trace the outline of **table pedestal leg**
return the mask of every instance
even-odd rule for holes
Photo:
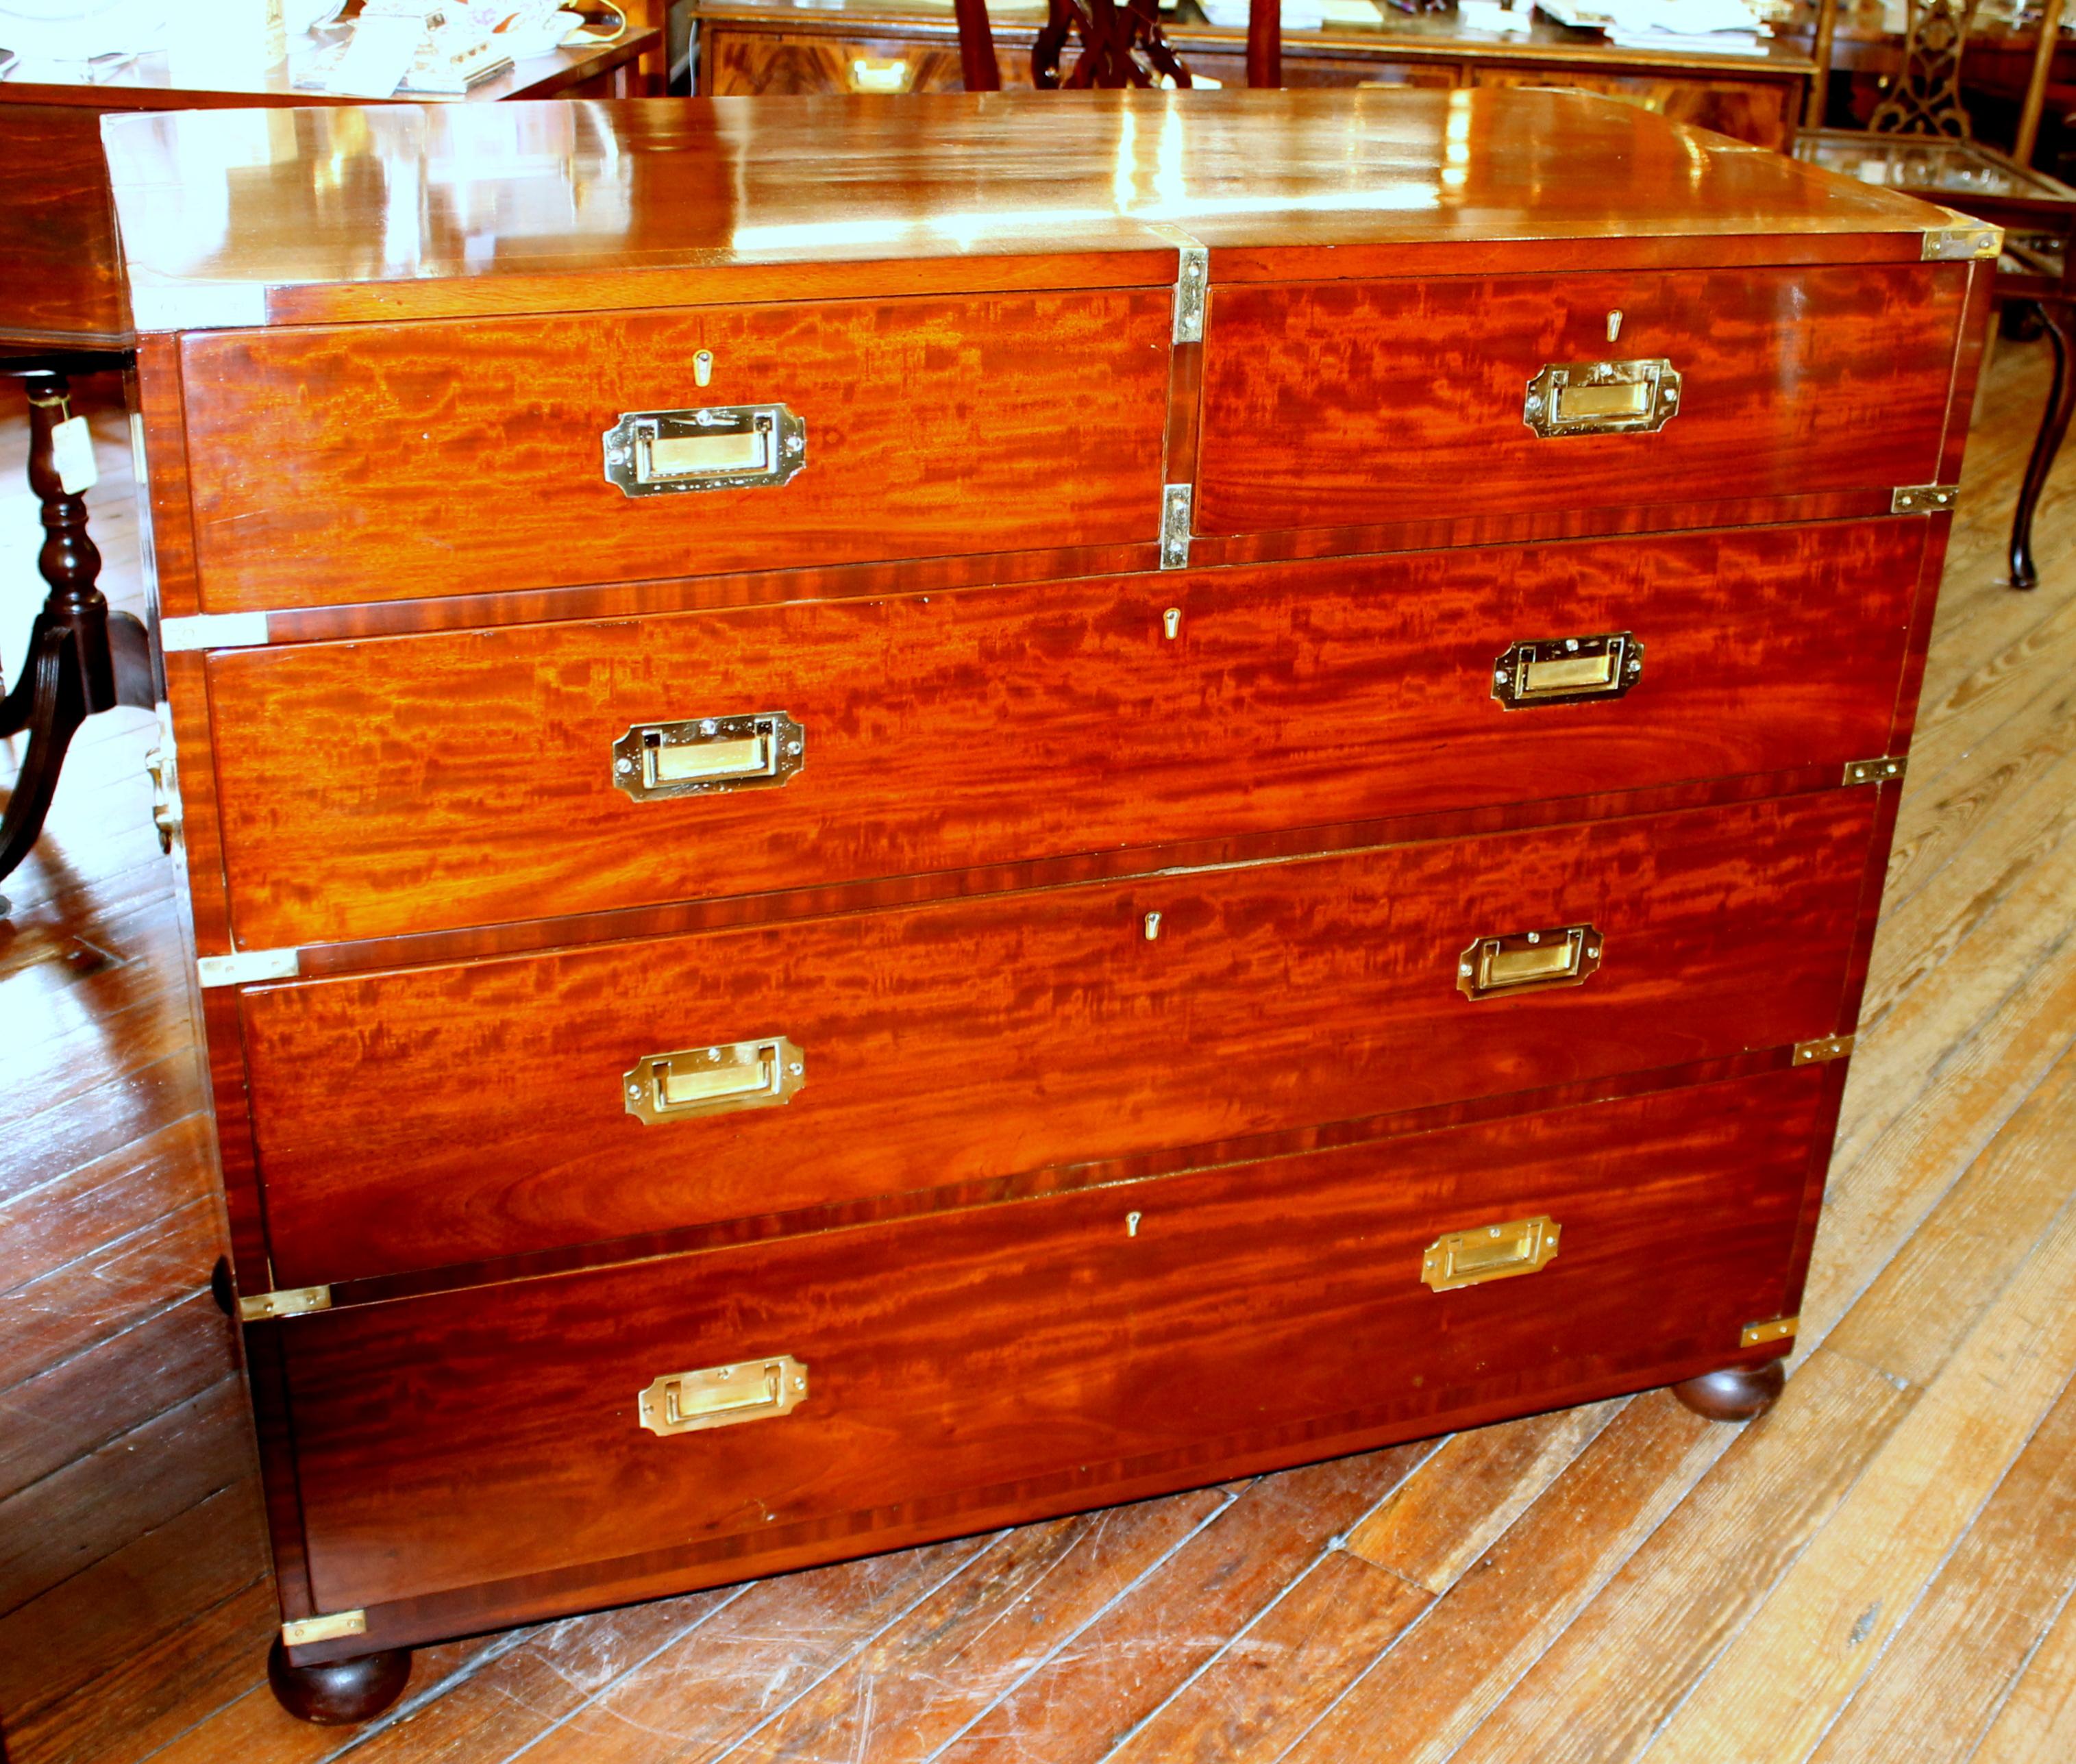
[[[0,703],[0,737],[27,732],[29,744],[0,824],[0,878],[8,874],[25,858],[40,832],[71,739],[87,716],[123,704],[151,708],[155,699],[146,634],[139,621],[127,614],[112,614],[96,583],[102,560],[89,533],[84,495],[66,493],[54,459],[54,432],[69,414],[69,384],[60,371],[15,369],[27,384],[31,409],[30,484],[39,503],[46,535],[37,563],[50,592],[33,625],[28,656],[21,676]]]

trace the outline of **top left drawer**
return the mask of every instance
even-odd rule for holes
[[[828,302],[380,326],[361,325],[196,334],[182,342],[182,368],[201,604],[207,612],[252,611],[969,554],[1153,542],[1158,536],[1173,292],[1165,287],[873,302]],[[631,496],[607,479],[608,431],[628,439],[627,476],[648,476]],[[688,413],[661,423],[652,442],[638,419],[647,413]]]

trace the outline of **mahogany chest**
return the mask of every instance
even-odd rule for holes
[[[1962,218],[1609,102],[1491,90],[774,100],[120,118],[106,129],[141,346],[138,401],[169,710],[167,757],[284,1622],[276,1681],[293,1707],[367,1711],[417,1642],[954,1535],[1671,1382],[1705,1413],[1755,1413],[1792,1347],[1916,706],[1998,239]]]

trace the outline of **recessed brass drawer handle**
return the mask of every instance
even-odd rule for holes
[[[1537,1272],[1557,1255],[1560,1226],[1546,1214],[1455,1232],[1439,1238],[1424,1254],[1421,1279],[1437,1293]]]
[[[661,1376],[638,1394],[638,1416],[640,1426],[661,1437],[733,1425],[789,1413],[808,1394],[808,1367],[788,1355]]]
[[[602,437],[604,477],[629,497],[780,485],[788,483],[808,463],[805,421],[782,404],[625,413]]]
[[[1642,678],[1644,649],[1630,632],[1516,642],[1495,660],[1492,695],[1506,709],[1621,698]]]
[[[1683,380],[1667,359],[1588,362],[1547,365],[1528,382],[1522,421],[1539,436],[1547,438],[1571,435],[1656,432],[1677,413]]]
[[[782,786],[800,769],[804,759],[804,728],[783,711],[632,726],[612,745],[613,784],[637,802]]]
[[[800,1049],[783,1036],[646,1056],[622,1077],[625,1111],[646,1124],[661,1124],[700,1115],[785,1104],[804,1083],[804,1061]]]
[[[1601,961],[1604,939],[1590,924],[1478,938],[1462,953],[1458,967],[1458,987],[1472,1001],[1546,988],[1579,985],[1596,970]]]

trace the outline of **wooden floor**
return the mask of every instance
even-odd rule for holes
[[[15,909],[0,932],[0,1721],[11,1760],[549,1761],[1946,1761],[2076,1759],[2076,462],[2066,465],[2040,522],[2042,587],[2026,596],[2000,585],[2003,526],[2045,382],[2039,348],[2002,348],[1974,444],[1833,1178],[1787,1393],[1771,1417],[1744,1430],[1708,1425],[1657,1393],[1130,1507],[423,1651],[401,1707],[357,1733],[301,1727],[278,1712],[260,1680],[272,1609],[230,1331],[206,1289],[218,1242],[169,895],[140,771],[149,720],[120,712],[91,724],[38,858],[5,886]],[[0,502],[0,639],[13,666],[32,600],[33,504]],[[114,586],[135,593],[122,430],[110,409],[98,509]],[[0,460],[22,458],[20,423],[0,432]]]

